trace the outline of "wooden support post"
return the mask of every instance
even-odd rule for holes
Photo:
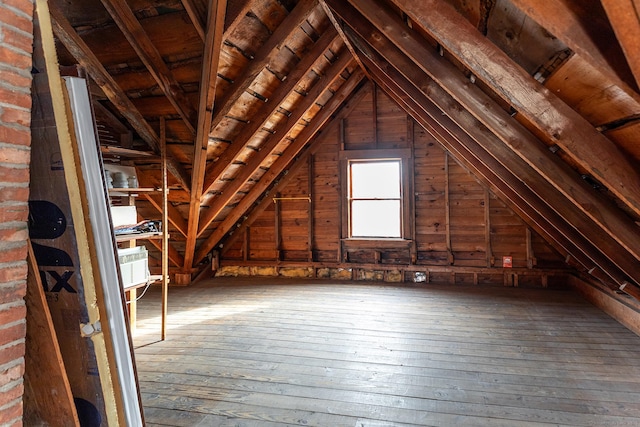
[[[484,196],[484,205],[485,227],[485,243],[486,265],[488,267],[492,267],[493,257],[491,242],[491,232],[490,209],[490,196],[489,189],[485,187]]]
[[[313,198],[314,190],[313,192],[314,174],[314,156],[312,153],[308,158],[308,192],[309,196],[308,213],[308,237],[307,248],[308,252],[307,259],[310,263],[314,261],[313,249],[314,247],[314,203]]]
[[[275,194],[274,207],[274,224],[275,244],[276,260],[281,261],[282,259],[282,252],[281,254],[282,247],[281,224],[280,211],[281,207],[281,203],[279,199],[281,198],[281,194],[279,192]]]
[[[527,268],[531,269],[537,264],[534,253],[532,242],[532,234],[531,230],[528,226],[526,229],[526,250],[527,264]]]
[[[446,244],[447,251],[448,257],[448,264],[451,265],[454,263],[451,240],[450,210],[450,187],[449,164],[449,154],[445,152],[444,160],[445,160],[444,166],[445,184],[445,222]]]
[[[162,284],[161,297],[162,301],[161,332],[161,339],[166,340],[168,295],[169,274],[168,267],[169,242],[168,240],[169,236],[168,229],[169,225],[168,216],[168,184],[167,161],[166,132],[166,122],[164,117],[160,117],[160,138],[161,160],[162,184],[162,249],[161,254],[162,276]]]
[[[372,122],[374,142],[374,148],[379,149],[378,127],[377,101],[377,93],[378,89],[375,83],[372,86]]]
[[[413,161],[415,158],[415,145],[414,122],[409,115],[406,116],[407,122],[407,140],[411,149],[411,153],[409,177],[409,187],[407,197],[409,204],[410,213],[409,217],[411,220],[409,225],[411,229],[411,233],[410,234],[412,242],[410,249],[410,263],[414,266],[417,262],[417,239],[415,223],[416,225],[416,213],[415,206],[416,202],[415,189],[415,171]]]
[[[248,225],[245,230],[242,249],[243,257],[243,261],[248,261],[250,258],[249,254],[250,246],[250,229],[251,229]]]

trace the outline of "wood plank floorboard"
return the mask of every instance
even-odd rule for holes
[[[272,279],[241,279],[217,278],[188,287],[172,287],[169,291],[168,339],[160,343],[160,291],[152,287],[138,303],[138,324],[134,339],[137,367],[147,426],[236,426],[240,427],[307,426],[334,427],[478,426],[640,426],[640,338],[570,290],[337,282]]]

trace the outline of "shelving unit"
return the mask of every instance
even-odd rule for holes
[[[116,197],[126,198],[125,206],[135,206],[135,198],[141,194],[162,193],[162,227],[160,232],[114,234],[115,240],[121,247],[128,248],[137,247],[137,240],[145,240],[158,239],[162,240],[161,251],[161,262],[162,274],[149,276],[147,281],[124,287],[128,306],[130,325],[132,336],[135,331],[138,293],[139,289],[155,282],[161,282],[162,289],[161,312],[161,340],[166,339],[167,293],[169,280],[168,271],[168,241],[169,237],[168,228],[167,198],[168,194],[165,144],[162,142],[162,185],[161,189],[140,187],[132,188],[109,188],[108,192],[111,200]],[[134,150],[127,150],[134,157],[139,154]]]

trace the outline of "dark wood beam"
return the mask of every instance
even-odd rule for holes
[[[81,66],[86,69],[88,73],[105,94],[109,100],[118,110],[143,140],[158,154],[160,153],[159,138],[157,134],[103,66],[95,55],[77,33],[56,6],[52,2],[50,9],[54,33]],[[189,180],[184,169],[178,162],[170,161],[167,167],[180,183],[187,191]]]
[[[187,237],[188,225],[187,221],[183,218],[181,214],[177,208],[171,204],[167,204],[167,213],[169,222],[185,237]],[[158,210],[158,212],[162,213],[162,197],[160,196],[148,194],[143,194],[143,196],[152,206]]]
[[[490,134],[454,100],[435,85],[424,86],[429,78],[414,64],[407,58],[401,62],[396,58],[393,67],[388,63],[381,52],[377,52],[351,30],[349,34],[351,39],[358,38],[354,43],[363,53],[363,58],[396,100],[406,107],[411,115],[441,142],[450,151],[472,171],[485,181],[496,193],[505,195],[510,205],[515,206],[517,212],[522,212],[524,220],[533,223],[542,235],[550,236],[567,251],[578,254],[576,258],[581,259],[588,268],[595,263],[600,266],[619,283],[626,277],[618,267],[594,248],[592,244],[557,213],[547,202],[546,198],[554,196],[553,191],[548,188],[542,197],[522,182],[519,177],[532,174],[530,168],[508,148],[494,140],[488,149],[478,142],[489,138]],[[442,113],[445,112],[456,115],[459,121],[465,121],[462,128]],[[347,15],[349,25],[355,25],[354,13],[342,12],[343,18]],[[389,49],[399,50],[389,41],[385,46],[384,54]],[[328,2],[334,10],[345,5],[342,3],[331,4],[333,0]],[[629,258],[627,253],[626,263],[634,265],[638,262]],[[370,38],[379,42],[380,33]],[[542,186],[546,183],[541,180],[537,183]],[[425,96],[427,92],[432,101]]]
[[[274,91],[258,112],[252,115],[251,120],[240,132],[217,160],[208,166],[205,176],[203,195],[207,193],[233,161],[242,151],[255,134],[260,131],[271,116],[276,113],[281,104],[296,88],[299,80],[308,74],[329,46],[337,37],[335,32],[331,28],[323,34],[313,47],[297,65],[293,71],[287,75],[287,79]]]
[[[239,219],[250,209],[259,197],[263,194],[291,163],[306,145],[323,127],[333,116],[339,108],[360,84],[364,78],[364,72],[357,67],[348,79],[328,101],[307,127],[300,133],[296,139],[243,198],[202,244],[195,257],[196,261],[204,259],[207,255],[236,224]]]
[[[217,73],[221,48],[223,39],[223,33],[227,0],[212,0],[209,6],[205,44],[203,56],[198,114],[198,119],[193,161],[187,236],[183,268],[186,271],[191,271],[195,249],[200,213],[200,203],[203,187],[206,165],[212,114],[214,106],[217,81]]]
[[[261,46],[254,58],[240,75],[235,80],[233,84],[228,88],[219,101],[211,122],[211,130],[214,129],[231,109],[235,100],[239,98],[251,84],[259,73],[274,59],[284,45],[286,40],[304,21],[314,8],[317,0],[301,0],[292,11],[276,29],[263,46]]]
[[[476,76],[490,87],[516,110],[518,114],[539,132],[549,144],[557,145],[578,164],[599,181],[636,213],[640,216],[640,174],[616,145],[599,132],[584,118],[530,76],[501,50],[484,37],[447,3],[435,0],[416,1],[412,0],[391,0],[400,8],[419,26],[429,34]]]
[[[635,79],[636,85],[640,87],[640,53],[638,44],[638,40],[640,36],[640,3],[636,0],[600,0],[604,8],[620,45],[626,57],[627,62]]]
[[[199,7],[201,3],[193,0],[180,0],[195,29],[198,34],[203,41],[205,40],[206,15],[206,11]]]
[[[269,135],[267,140],[263,142],[258,152],[253,154],[237,175],[222,189],[222,193],[215,197],[200,221],[200,228],[198,232],[199,237],[215,219],[246,182],[253,176],[264,161],[287,136],[290,132],[300,121],[305,114],[317,101],[334,82],[341,78],[341,73],[353,60],[352,56],[345,50],[326,72],[326,74],[319,78],[301,101],[296,106],[291,115],[276,125],[273,133]]]
[[[194,133],[197,113],[181,86],[163,59],[152,41],[130,8],[124,0],[101,0],[103,5],[148,70],[155,80],[171,104],[176,110],[189,130]]]
[[[629,95],[639,100],[640,98],[636,92],[637,86],[612,28],[603,12],[598,0],[548,0],[541,2],[534,0],[512,0],[515,6],[565,44],[574,52],[588,62],[594,65],[602,73]],[[611,3],[620,4],[622,0],[615,0]]]
[[[508,147],[534,170],[533,174],[519,175],[531,188],[540,188],[539,192],[546,195],[550,184],[565,197],[559,199],[555,210],[562,211],[568,202],[588,216],[595,225],[614,239],[640,261],[640,229],[632,220],[593,189],[574,171],[570,169],[542,143],[479,88],[468,80],[454,65],[440,57],[437,52],[427,47],[418,35],[408,30],[398,15],[387,8],[363,8],[366,12],[364,16],[372,25],[362,26],[369,43],[385,55],[386,59],[390,62],[405,60],[404,54],[439,86],[455,99],[477,120],[485,126]],[[592,222],[587,222],[589,236],[595,237]],[[433,85],[425,81],[423,91],[428,92]],[[538,183],[540,175],[546,182]],[[368,0],[353,0],[365,4]],[[596,243],[603,246],[606,239]],[[534,176],[536,181],[527,181]],[[394,44],[399,49],[391,48]],[[385,34],[380,33],[384,28]]]

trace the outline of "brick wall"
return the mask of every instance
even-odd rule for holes
[[[33,34],[33,0],[1,0],[0,5],[0,426],[21,426],[23,409],[22,403],[26,323],[25,319],[26,311],[23,298],[26,290],[26,252],[29,179],[30,146],[31,74]]]

